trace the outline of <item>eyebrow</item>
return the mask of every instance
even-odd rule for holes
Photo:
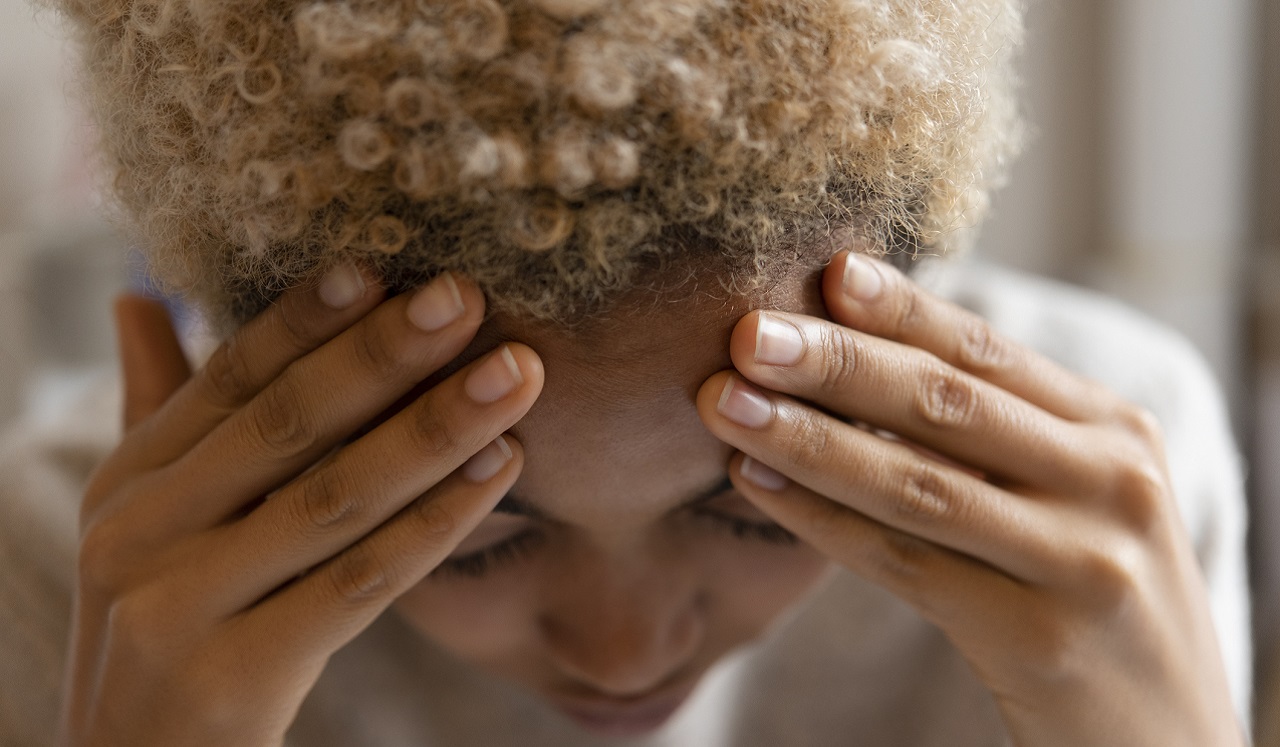
[[[492,510],[495,512],[526,517],[556,523],[568,523],[552,515],[535,505],[508,492]],[[686,510],[707,502],[725,492],[734,488],[730,479],[727,474],[723,479],[707,490],[702,491],[676,506],[673,511]]]

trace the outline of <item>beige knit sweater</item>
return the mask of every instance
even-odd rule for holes
[[[667,730],[634,744],[715,747],[858,745],[929,747],[1003,744],[1005,740],[991,699],[943,637],[902,603],[848,574],[838,576],[766,640],[718,666]],[[1211,600],[1239,712],[1248,713],[1250,650],[1243,543],[1245,523],[1240,468],[1218,391],[1198,356],[1183,340],[1116,304],[1072,289],[986,267],[954,266],[932,280],[936,287],[985,315],[1012,336],[1101,381],[1157,414],[1164,427],[1177,496],[1210,586]],[[86,476],[118,439],[118,397],[113,380],[103,380],[51,422],[19,421],[0,440],[0,746],[21,747],[50,744],[56,720],[74,563],[76,506]],[[562,747],[611,743],[583,735],[527,694],[465,668],[416,637],[389,614],[335,657],[303,708],[289,741],[298,747],[404,745]]]

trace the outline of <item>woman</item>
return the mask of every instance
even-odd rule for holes
[[[1208,507],[1233,495],[1176,496],[1156,419],[1101,385],[1071,373],[912,282],[891,266],[946,243],[984,204],[985,191],[1016,139],[1007,68],[1021,19],[1014,2],[599,3],[594,0],[422,3],[66,2],[87,44],[89,80],[118,197],[164,281],[193,295],[227,340],[195,374],[157,307],[136,299],[120,305],[127,433],[85,491],[61,727],[65,744],[562,744],[653,734],[674,744],[877,744],[1243,744],[1204,582],[1174,498]],[[1096,307],[1053,290],[1050,301],[1087,317]]]

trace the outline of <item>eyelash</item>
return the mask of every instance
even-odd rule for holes
[[[527,557],[544,538],[538,529],[529,529],[505,541],[460,557],[444,559],[430,575],[437,576],[459,576],[471,578],[480,578],[496,568]],[[774,523],[760,523],[711,511],[696,511],[695,515],[713,522],[737,539],[761,541],[771,544],[790,546],[798,544],[798,538],[788,530]]]
[[[455,575],[473,578],[478,578],[488,573],[493,567],[524,558],[532,551],[543,537],[537,529],[529,529],[495,545],[455,558],[445,558],[430,575],[437,576]]]
[[[738,539],[763,541],[771,544],[784,545],[794,545],[798,543],[798,537],[777,523],[760,523],[725,514],[709,511],[695,512],[700,517],[712,520],[720,524]]]

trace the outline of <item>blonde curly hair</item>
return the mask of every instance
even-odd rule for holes
[[[938,252],[960,243],[981,214],[1019,139],[1010,60],[1023,35],[1018,0],[273,0],[47,0],[60,6],[84,44],[85,78],[116,200],[164,287],[188,293],[224,330],[246,320],[281,291],[348,257],[371,263],[396,288],[408,288],[445,269],[471,276],[487,292],[491,309],[567,323],[593,314],[651,269],[687,260],[714,268],[727,287],[746,290],[764,283],[783,257],[795,257],[839,228],[854,227],[894,253]]]

